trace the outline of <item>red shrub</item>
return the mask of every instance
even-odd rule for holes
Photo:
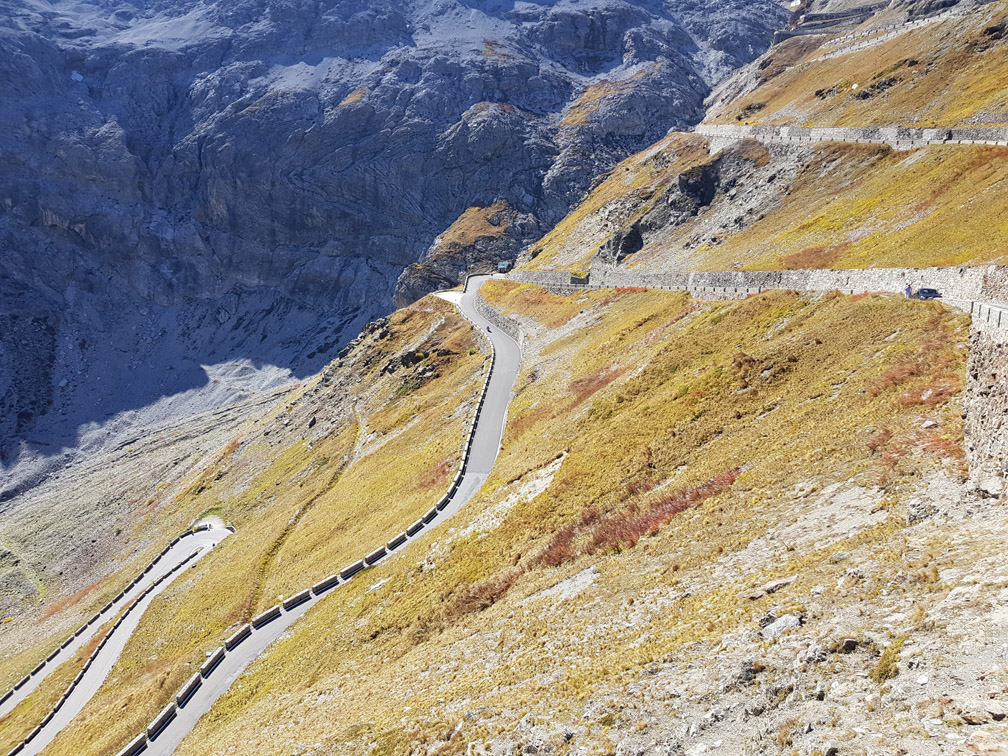
[[[866,442],[866,446],[870,451],[874,452],[885,445],[892,437],[892,431],[888,429],[884,429],[875,434]]]
[[[656,500],[644,511],[629,507],[619,512],[603,516],[593,509],[587,509],[583,511],[576,525],[570,525],[557,532],[543,551],[533,560],[533,564],[544,564],[556,566],[583,553],[593,553],[597,550],[616,551],[633,547],[642,536],[654,534],[677,514],[696,505],[710,497],[728,490],[740,473],[739,469],[732,469],[696,487],[668,494]],[[579,530],[591,527],[591,542],[579,548],[573,544]]]
[[[580,404],[597,392],[614,381],[625,373],[625,368],[617,369],[605,368],[578,378],[571,382],[568,387],[569,391],[574,394],[574,400],[572,408]]]
[[[553,567],[557,566],[575,556],[572,547],[575,531],[573,525],[568,525],[555,533],[548,546],[533,560],[533,564],[543,564]]]
[[[651,490],[655,485],[654,481],[647,477],[640,477],[631,479],[625,483],[625,487],[629,496],[638,496]]]
[[[515,569],[507,572],[502,575],[496,575],[474,583],[464,589],[447,604],[445,611],[445,619],[450,621],[467,614],[484,610],[503,598],[521,574],[521,570]]]

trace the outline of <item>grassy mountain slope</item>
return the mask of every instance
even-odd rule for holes
[[[980,146],[937,146],[900,152],[883,145],[835,143],[777,145],[743,141],[712,157],[703,138],[675,133],[616,167],[571,214],[530,250],[525,267],[585,272],[601,246],[617,233],[641,232],[641,244],[620,262],[643,271],[954,265],[1004,262],[1008,239],[1008,212],[1003,201],[1008,148]],[[825,38],[795,38],[777,46],[723,86],[712,99],[708,122],[784,124],[801,126],[956,125],[1002,125],[1008,122],[1003,73],[1008,45],[1003,30],[1008,14],[1003,3],[977,9],[965,16],[931,24],[878,45],[834,59],[816,60],[827,48],[818,46]]]
[[[655,222],[645,231],[642,248],[624,261],[627,266],[643,271],[947,265],[1003,263],[1008,237],[1008,217],[1003,200],[1003,186],[1008,174],[1008,148],[979,146],[937,146],[902,153],[880,145],[828,143],[798,148],[744,141],[728,147],[718,156],[707,155],[698,136],[674,134],[619,166],[576,210],[537,244],[525,268],[586,271],[600,246],[615,233],[649,221],[649,214],[686,199],[690,210],[665,226]],[[708,176],[715,191],[709,203],[697,205],[682,184],[693,176]]]
[[[861,50],[833,57],[823,57],[843,48],[820,47],[805,38],[794,38],[774,47],[757,65],[750,67],[752,91],[716,103],[704,121],[723,123],[756,123],[807,126],[838,126],[901,125],[919,127],[978,125],[1003,125],[1008,123],[1008,95],[1003,84],[1008,74],[1005,40],[1008,9],[1003,2],[979,8],[898,35]]]
[[[718,743],[728,752],[828,752],[830,740],[852,753],[978,751],[1007,739],[1008,682],[1001,659],[1008,570],[1000,556],[1008,529],[1004,504],[974,500],[965,485],[961,394],[968,344],[967,319],[938,305],[882,296],[820,296],[775,291],[737,302],[702,303],[680,294],[625,289],[554,296],[536,287],[494,281],[484,289],[488,301],[522,322],[530,338],[497,464],[486,486],[448,525],[327,597],[243,675],[183,744],[180,754],[475,753],[673,753]],[[341,359],[290,392],[208,424],[204,441],[149,457],[128,452],[62,486],[67,499],[102,476],[125,481],[102,491],[130,505],[120,516],[122,548],[105,578],[76,594],[54,579],[46,605],[16,621],[2,642],[4,679],[13,682],[135,574],[179,529],[209,514],[235,524],[239,531],[157,598],[106,685],[47,752],[112,754],[147,723],[210,650],[241,622],[397,533],[440,496],[450,478],[485,360],[469,327],[441,300],[426,298],[368,328]],[[960,264],[1001,261],[1008,237],[1003,191],[1008,149],[944,146],[905,152],[869,145],[774,146],[744,140],[713,156],[696,134],[673,134],[618,166],[531,251],[527,267],[585,271],[603,243],[637,228],[643,243],[622,262],[642,270]],[[1002,2],[830,62],[808,38],[779,45],[714,101],[714,120],[825,125],[1001,123]],[[0,748],[11,746],[37,723],[79,667],[80,659],[65,666],[0,725]],[[847,84],[888,81],[864,101]]]
[[[109,591],[126,583],[185,524],[213,514],[236,526],[239,531],[172,584],[151,606],[106,684],[72,725],[51,745],[51,752],[80,753],[86,743],[91,752],[114,751],[146,724],[179,686],[233,628],[269,606],[359,558],[361,550],[405,528],[442,496],[454,473],[464,428],[473,409],[485,358],[469,325],[443,299],[427,298],[369,327],[342,358],[268,411],[253,416],[195,473],[136,508],[120,571],[108,579]],[[0,725],[0,748],[9,748],[35,726],[78,670],[80,661],[69,662]],[[91,595],[62,611],[72,621],[49,637],[40,637],[3,670],[15,679],[20,667],[31,664],[101,603]],[[132,555],[129,550],[142,536],[153,545]]]
[[[622,290],[556,297],[532,286],[489,284],[488,299],[523,321],[532,335],[497,466],[483,491],[422,549],[404,551],[320,604],[245,675],[186,741],[180,753],[420,753],[513,752],[530,744],[560,753],[597,753],[698,739],[679,735],[717,706],[735,747],[767,740],[766,727],[821,684],[856,682],[866,694],[884,695],[897,640],[925,644],[949,589],[938,574],[945,563],[938,544],[956,528],[933,519],[916,524],[920,500],[933,509],[958,492],[963,473],[959,395],[964,370],[965,319],[940,307],[889,297],[826,297],[813,301],[778,292],[735,303],[701,304],[684,295]],[[841,719],[846,698],[838,693],[820,708],[834,718],[828,732],[844,738],[856,719]],[[822,658],[795,672],[794,648],[822,644]],[[770,616],[798,625],[776,639],[759,635]],[[863,713],[868,724],[897,740],[905,735],[886,718]],[[795,582],[750,600],[747,595],[773,579],[795,576]],[[834,654],[847,635],[857,639],[851,655]],[[766,698],[764,712],[742,716],[744,706]]]

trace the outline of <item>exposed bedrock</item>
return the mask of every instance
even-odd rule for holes
[[[0,376],[0,492],[27,479],[10,466],[78,447],[87,433],[117,417],[193,389],[208,399],[200,408],[227,400],[214,389],[213,365],[251,364],[254,372],[228,383],[242,391],[312,372],[364,322],[391,309],[397,279],[409,265],[422,261],[401,283],[396,301],[405,302],[445,283],[454,269],[514,255],[580,200],[593,178],[672,129],[698,121],[710,85],[762,52],[787,15],[775,2],[559,2],[546,4],[418,0],[414,3],[168,0],[139,6],[75,0],[48,7],[12,0],[0,25],[0,80],[5,88],[0,113],[0,315],[11,327],[0,334],[0,362],[18,366]],[[502,201],[509,208],[506,234],[438,248],[434,240],[470,208],[489,208]]]
[[[986,331],[974,328],[971,332],[971,347],[967,367],[967,382],[963,399],[964,436],[971,481],[980,491],[993,496],[1002,495],[1006,490],[1005,482],[1008,477],[1008,339],[1004,330]]]

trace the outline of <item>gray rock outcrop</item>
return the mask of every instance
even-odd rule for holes
[[[239,393],[313,371],[364,322],[390,309],[396,280],[465,209],[506,201],[517,215],[505,248],[461,251],[458,259],[428,254],[445,268],[510,254],[565,214],[597,174],[673,129],[698,121],[711,84],[763,51],[788,14],[770,0],[513,3],[446,0],[410,2],[243,0],[228,3],[164,0],[143,4],[72,0],[44,8],[26,0],[6,0],[0,24],[0,84],[0,317],[11,324],[0,336],[0,398],[0,492],[22,488],[31,477],[10,472],[20,461],[57,456],[115,417],[162,402],[175,408],[156,415],[161,421],[188,408],[170,398],[194,390],[203,409],[223,400],[220,384]],[[402,302],[440,284],[436,264],[432,275],[422,269],[399,289]],[[220,368],[231,377],[213,379],[214,367],[244,361],[249,371]]]
[[[1005,493],[1008,474],[1008,373],[1008,339],[1002,330],[985,331],[974,327],[971,331],[971,346],[967,368],[967,377],[963,399],[964,438],[971,481],[977,490],[988,496],[1000,496]]]

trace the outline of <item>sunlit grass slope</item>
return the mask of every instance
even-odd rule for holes
[[[320,604],[242,678],[192,733],[179,753],[464,753],[469,744],[516,737],[531,721],[556,730],[555,752],[610,752],[609,728],[624,715],[598,713],[598,701],[630,701],[656,664],[676,668],[707,656],[754,623],[768,605],[739,598],[768,579],[801,572],[797,582],[775,594],[774,605],[803,612],[813,633],[820,611],[797,600],[818,582],[828,587],[818,594],[837,609],[864,601],[863,592],[835,580],[844,568],[830,558],[839,549],[868,551],[886,569],[897,569],[905,538],[904,498],[935,476],[955,482],[964,476],[959,396],[964,372],[967,320],[936,305],[886,297],[824,297],[814,301],[780,291],[737,302],[704,305],[683,295],[618,289],[557,298],[535,287],[498,282],[483,287],[489,301],[523,322],[531,337],[509,415],[501,454],[486,487],[443,531],[385,562]],[[839,490],[865,493],[872,501],[858,527],[822,531],[777,550],[771,533],[802,523],[821,498]]]
[[[446,301],[429,297],[369,327],[347,353],[266,414],[249,423],[197,473],[169,494],[148,502],[137,529],[158,531],[166,541],[185,524],[211,513],[236,526],[238,532],[174,582],[151,606],[104,687],[49,749],[51,753],[112,753],[144,726],[202,662],[206,652],[221,644],[231,629],[267,607],[345,566],[406,527],[443,495],[455,471],[465,424],[474,408],[486,360],[470,327]],[[0,725],[0,749],[10,747],[38,722],[63,687],[48,684]],[[150,554],[127,560],[121,574],[125,583]],[[59,673],[60,679],[72,677],[79,665],[74,661]]]
[[[607,174],[588,196],[531,248],[532,259],[525,267],[542,270],[557,269],[585,272],[599,246],[611,236],[614,228],[631,224],[650,210],[682,172],[709,162],[705,140],[696,136],[676,133],[648,149],[628,158]]]
[[[1003,187],[1008,177],[1008,148],[984,146],[935,146],[903,153],[880,145],[824,143],[797,150],[745,142],[735,144],[716,157],[709,156],[696,136],[675,134],[617,167],[576,209],[535,247],[536,254],[523,267],[586,272],[601,245],[618,229],[627,229],[657,207],[681,201],[680,182],[702,170],[713,175],[718,185],[712,200],[691,216],[647,229],[644,247],[623,262],[639,271],[937,266],[1004,262],[1008,241],[1008,214]]]
[[[682,264],[696,270],[837,268],[947,266],[1005,262],[1008,248],[1008,211],[1003,188],[1008,175],[1008,148],[979,146],[936,146],[910,152],[896,152],[884,146],[827,143],[810,150],[792,182],[780,192],[765,214],[757,213],[739,228],[707,223],[702,220],[670,230],[637,254],[630,264],[644,270]],[[729,197],[715,199],[715,210],[729,211]]]
[[[831,58],[821,57],[835,48],[817,48],[805,38],[792,39],[774,48],[760,61],[757,88],[725,104],[708,114],[707,122],[782,124],[801,126],[844,126],[899,125],[919,127],[978,125],[1003,125],[1008,123],[1008,39],[1005,34],[1008,6],[1002,2],[983,7],[976,7],[959,16],[933,23],[852,53]]]
[[[627,159],[608,174],[570,214],[533,247],[523,267],[585,273],[602,245],[616,234],[640,226],[645,246],[622,263],[643,271],[960,265],[1004,262],[1008,241],[1008,207],[1003,198],[1008,169],[1008,149],[982,146],[937,146],[905,152],[882,145],[823,143],[812,146],[739,143],[712,157],[705,141],[692,134],[673,134],[650,148]],[[707,122],[807,126],[979,126],[1008,124],[1008,8],[1004,2],[975,8],[964,15],[926,26],[849,55],[822,60],[824,37],[800,37],[773,47],[763,58],[735,76],[715,98]],[[706,183],[713,188],[713,197],[700,197],[696,188]],[[665,218],[653,211],[672,208]]]

